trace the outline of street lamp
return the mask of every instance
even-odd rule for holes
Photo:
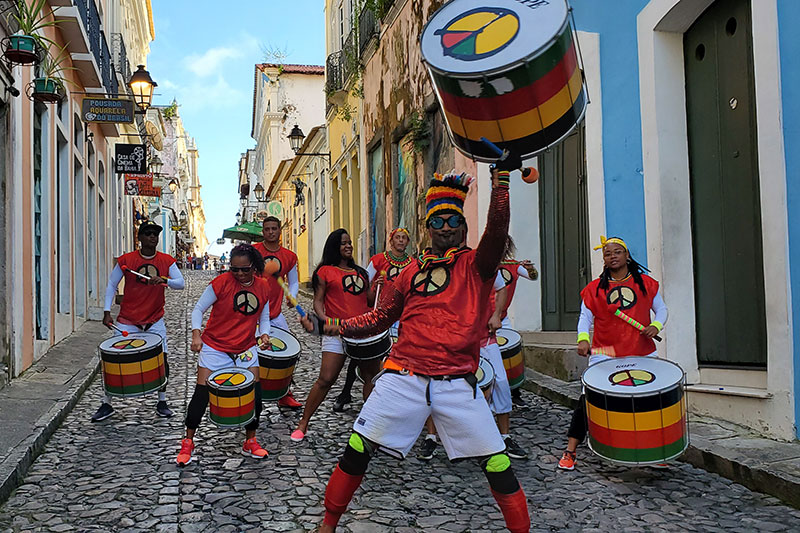
[[[157,84],[152,79],[148,71],[146,70],[144,65],[138,65],[138,69],[131,77],[128,84],[133,94],[134,100],[137,105],[143,114],[150,106],[152,101],[153,91]]]
[[[154,176],[160,175],[161,171],[163,168],[163,163],[160,158],[156,153],[150,160],[150,169]]]
[[[179,221],[180,225],[184,225],[186,223],[187,215],[186,211],[184,210],[182,210],[179,215]]]
[[[322,153],[300,153],[305,137],[305,135],[296,123],[288,135],[290,145],[296,156],[320,156],[327,157],[328,161],[328,165],[330,168],[331,160],[330,152]]]
[[[265,189],[259,184],[261,183],[257,184],[253,190],[255,196],[257,200],[257,201],[262,202],[264,199]]]
[[[174,179],[170,181],[168,185],[169,190],[174,194],[176,191],[178,187],[178,184],[176,180]]]

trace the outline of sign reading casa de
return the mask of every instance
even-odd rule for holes
[[[119,174],[147,174],[146,149],[144,144],[115,144],[115,172]]]
[[[134,117],[135,103],[131,100],[126,99],[104,98],[87,98],[82,99],[82,117],[85,122],[106,123],[134,123]]]

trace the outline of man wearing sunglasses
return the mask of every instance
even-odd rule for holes
[[[478,459],[505,519],[507,528],[513,533],[529,532],[530,522],[525,495],[511,468],[505,445],[486,400],[477,388],[476,378],[481,338],[486,330],[488,319],[487,306],[508,234],[509,217],[508,171],[518,165],[492,172],[492,189],[486,229],[476,250],[461,245],[466,241],[467,226],[463,213],[463,206],[472,178],[463,174],[435,175],[426,194],[426,224],[432,245],[404,270],[382,297],[378,309],[359,316],[342,320],[340,326],[327,326],[326,332],[357,338],[371,336],[386,330],[399,318],[399,336],[369,397],[356,418],[348,444],[328,483],[324,501],[325,515],[319,532],[333,532],[360,484],[373,454],[379,450],[404,458],[417,440],[427,418],[431,415],[449,459]]]
[[[169,376],[169,366],[167,360],[167,335],[164,321],[165,287],[180,290],[184,288],[184,279],[173,256],[156,251],[162,227],[151,221],[143,221],[138,230],[140,249],[120,256],[110,276],[106,291],[103,324],[117,335],[121,335],[123,331],[130,333],[146,331],[157,334],[162,338],[166,375]],[[110,396],[106,395],[101,405],[91,419],[92,423],[107,419],[115,413]],[[166,403],[166,385],[159,390],[156,412],[159,417],[168,418],[174,415]],[[124,277],[125,281],[124,292],[116,325],[110,311],[119,284]]]

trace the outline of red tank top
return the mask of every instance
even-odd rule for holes
[[[475,250],[464,249],[456,253],[454,261],[448,265],[431,265],[425,270],[420,269],[421,262],[417,260],[399,274],[394,286],[404,297],[403,309],[399,322],[399,340],[392,349],[391,359],[411,371],[429,375],[442,375],[474,372],[477,368],[480,348],[480,340],[487,328],[487,303],[493,290],[493,279],[483,281],[475,265]]]
[[[253,246],[262,256],[265,260],[265,264],[270,261],[277,262],[279,269],[274,275],[265,275],[264,278],[268,281],[270,292],[270,318],[274,320],[281,312],[284,292],[276,281],[277,278],[283,278],[286,282],[286,276],[297,264],[297,257],[295,253],[282,246],[275,252],[267,250],[263,243],[258,243]]]
[[[146,280],[128,271],[129,269],[151,277],[168,276],[170,266],[176,262],[172,256],[157,251],[155,257],[148,259],[144,258],[138,250],[124,254],[118,258],[118,264],[123,271],[125,282],[124,293],[118,318],[121,323],[136,325],[152,324],[162,318],[164,314],[165,294],[166,284],[149,285]]]
[[[360,315],[369,311],[367,300],[367,294],[368,282],[365,276],[359,274],[355,269],[343,269],[335,266],[325,265],[318,270],[317,275],[326,285],[324,299],[325,313],[328,317],[343,319]]]
[[[211,282],[217,301],[213,304],[210,316],[201,337],[204,343],[214,349],[227,353],[241,353],[255,345],[255,333],[264,304],[269,301],[270,293],[268,282],[262,278],[256,276],[252,285],[244,286],[237,281],[232,273],[228,272],[218,276]]]
[[[592,349],[604,353],[612,354],[618,357],[636,355],[642,356],[652,354],[656,349],[654,341],[644,336],[635,328],[614,315],[617,308],[646,327],[651,321],[650,312],[653,300],[659,289],[659,282],[646,275],[641,275],[647,294],[643,294],[639,286],[631,276],[620,282],[611,281],[607,291],[597,290],[600,280],[596,279],[589,283],[581,292],[582,301],[594,316],[594,329],[592,341]]]

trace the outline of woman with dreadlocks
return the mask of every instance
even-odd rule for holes
[[[658,356],[653,339],[663,328],[668,316],[668,311],[661,294],[658,282],[643,272],[648,271],[631,257],[626,243],[620,238],[615,237],[607,239],[601,235],[601,244],[595,250],[602,249],[604,268],[599,278],[592,281],[581,292],[582,305],[578,326],[578,355],[589,356],[589,365],[613,357],[636,356]],[[582,395],[574,412],[568,433],[568,445],[557,467],[573,471],[576,460],[576,448],[584,439],[587,432],[584,399]],[[641,332],[614,315],[617,308],[640,323],[649,325]],[[590,337],[591,324],[594,324],[594,335]]]

